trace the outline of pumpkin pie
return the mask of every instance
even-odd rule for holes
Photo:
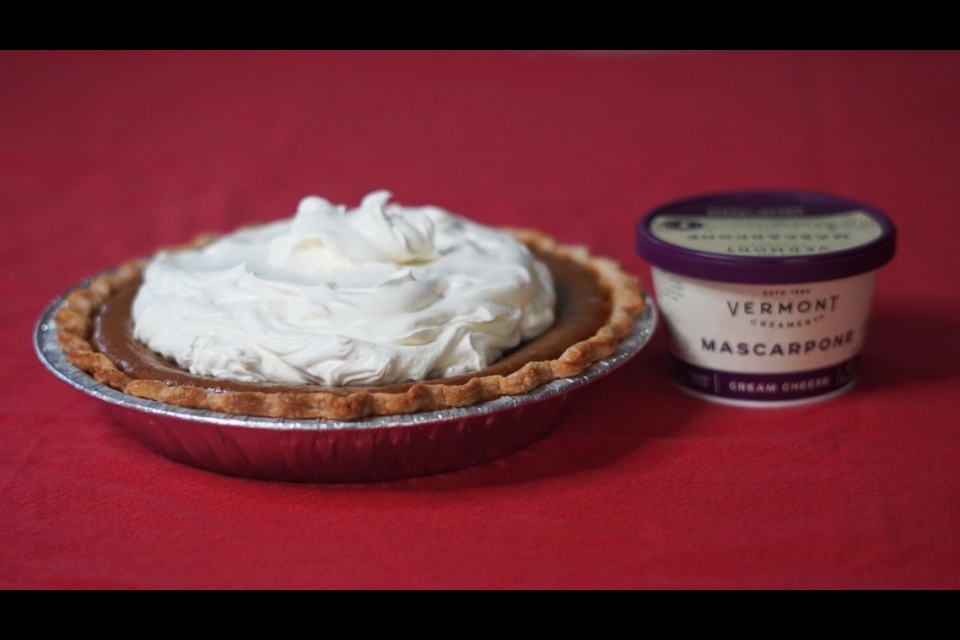
[[[529,230],[504,230],[522,243],[549,270],[556,296],[553,324],[542,334],[505,352],[500,359],[473,373],[387,384],[330,386],[284,382],[235,380],[196,374],[157,353],[135,338],[131,307],[141,286],[148,259],[133,260],[71,292],[55,317],[59,343],[70,361],[100,382],[130,395],[173,405],[231,414],[298,419],[311,418],[346,420],[471,406],[503,396],[521,394],[559,378],[576,376],[592,363],[609,356],[629,333],[644,304],[638,281],[609,259],[592,256],[584,247],[561,245],[540,232]],[[166,251],[201,249],[217,238],[206,234],[188,245]]]

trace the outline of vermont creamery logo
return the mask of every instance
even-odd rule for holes
[[[795,314],[807,314],[813,312],[827,311],[834,312],[839,295],[809,300],[783,302],[777,301],[772,302],[740,301],[727,301],[727,306],[731,316],[735,317],[739,314],[744,315],[770,315]]]

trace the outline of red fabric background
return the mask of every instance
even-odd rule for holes
[[[560,587],[829,588],[960,587],[960,294],[957,215],[960,198],[960,53],[757,53],[47,54],[0,53],[0,358],[0,586],[10,588],[103,587],[380,587],[443,588]],[[618,260],[649,283],[649,271],[633,249],[633,227],[643,212],[665,201],[713,190],[798,187],[864,200],[889,213],[899,228],[898,256],[881,271],[859,389],[830,403],[786,410],[740,410],[693,400],[666,379],[664,331],[629,365],[582,391],[580,404],[552,435],[504,459],[443,476],[360,486],[293,485],[223,477],[170,462],[146,449],[104,414],[98,403],[60,383],[39,364],[30,345],[33,326],[47,301],[89,274],[202,232],[287,216],[311,192],[351,205],[376,188],[390,188],[403,204],[435,203],[484,223],[534,227]]]

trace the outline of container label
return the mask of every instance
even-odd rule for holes
[[[820,369],[848,361],[859,353],[863,343],[877,272],[873,271],[848,278],[822,282],[782,285],[762,285],[713,282],[684,277],[654,268],[653,275],[658,304],[671,335],[670,350],[675,357],[686,363],[714,371],[758,374],[802,372]]]
[[[705,253],[751,257],[782,257],[818,255],[847,250],[868,244],[881,237],[883,230],[876,220],[862,211],[855,211],[815,216],[790,215],[790,207],[772,208],[768,216],[762,216],[763,210],[755,211],[748,217],[739,217],[730,212],[728,217],[719,212],[708,211],[708,215],[662,214],[654,217],[649,226],[652,236],[672,245]]]
[[[702,394],[737,400],[778,402],[804,399],[831,393],[852,383],[856,376],[857,357],[828,367],[808,371],[780,374],[749,374],[718,371],[692,365],[674,358],[672,362],[674,379],[683,386]]]

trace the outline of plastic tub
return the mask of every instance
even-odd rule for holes
[[[673,378],[687,392],[712,401],[752,407],[778,407],[820,401],[835,397],[851,389],[856,382],[858,358],[865,336],[877,270],[895,255],[896,229],[883,213],[865,204],[828,195],[785,191],[767,192],[751,191],[723,193],[681,200],[657,208],[642,219],[637,229],[637,250],[653,267],[654,287],[661,314],[669,331]]]

